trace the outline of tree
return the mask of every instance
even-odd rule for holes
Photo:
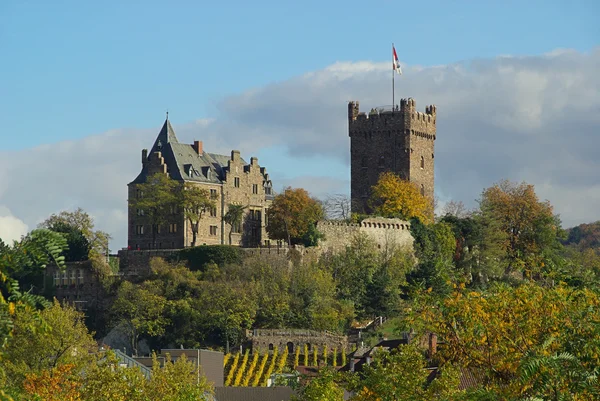
[[[277,239],[286,240],[289,245],[303,243],[303,239],[310,230],[311,225],[316,225],[316,223],[324,217],[324,211],[320,202],[316,199],[310,197],[307,191],[301,188],[293,189],[289,186],[283,192],[275,197],[268,211],[268,220],[267,229],[270,238]],[[304,244],[307,245],[315,245],[313,244]]]
[[[67,234],[67,239],[70,239],[69,246],[75,246],[79,253],[83,253],[87,247],[88,252],[85,256],[91,259],[108,253],[109,247],[110,235],[100,230],[95,230],[93,218],[81,208],[77,208],[74,212],[63,211],[58,214],[53,214],[40,224],[40,228],[46,228],[53,231]],[[85,240],[79,237],[81,234]]]
[[[355,401],[386,401],[439,400],[451,400],[459,394],[458,388],[459,380],[458,371],[450,366],[445,366],[433,381],[429,383],[430,372],[428,368],[428,361],[422,354],[420,349],[414,345],[400,345],[398,349],[391,351],[379,351],[373,357],[373,364],[364,367],[361,377],[355,377],[350,382],[350,386],[355,392],[355,396],[350,400]]]
[[[97,345],[84,323],[84,315],[73,307],[66,305],[62,306],[55,300],[51,307],[41,311],[39,320],[26,309],[18,308],[15,313],[13,335],[8,342],[3,362],[9,382],[15,387],[19,387],[27,374],[34,373],[39,374],[45,370],[51,370],[63,365],[73,364],[75,371],[82,369],[92,362],[91,354],[96,351]]]
[[[228,206],[228,210],[223,217],[224,222],[230,225],[229,236],[229,245],[232,245],[232,233],[235,227],[239,232],[241,226],[245,207],[241,205],[229,204]]]
[[[178,182],[170,178],[167,174],[161,173],[157,173],[148,177],[145,183],[136,184],[136,191],[137,195],[131,199],[129,199],[130,207],[137,209],[146,217],[151,226],[152,232],[152,240],[153,246],[156,246],[156,234],[159,226],[167,223],[171,209],[181,203],[179,194],[180,186]]]
[[[192,241],[192,247],[196,246],[196,242],[200,220],[207,209],[215,208],[215,201],[211,199],[208,191],[199,187],[198,185],[186,182],[183,187],[183,189],[180,193],[181,197],[180,200],[184,213],[185,218],[189,221],[193,236]]]
[[[153,360],[152,374],[147,386],[147,392],[151,400],[172,401],[192,401],[214,399],[208,396],[212,393],[212,387],[207,381],[205,376],[193,362],[187,360],[184,354],[173,362],[168,355],[162,367],[154,355]]]
[[[341,220],[345,220],[350,219],[351,215],[351,200],[349,196],[345,194],[333,194],[326,197],[323,203],[325,214],[329,219]]]
[[[123,281],[117,292],[116,298],[111,308],[111,312],[113,320],[116,324],[123,324],[129,333],[131,344],[133,354],[137,355],[137,345],[141,335],[158,336],[163,334],[168,323],[164,313],[167,303],[166,299],[128,281]]]
[[[552,207],[548,201],[540,202],[532,185],[523,182],[518,184],[505,180],[483,191],[479,204],[482,216],[498,222],[500,229],[507,235],[504,246],[507,260],[506,275],[515,270],[521,270],[531,274],[540,264],[544,251],[558,244],[558,239],[561,231],[559,218],[554,215]]]
[[[588,289],[575,289],[562,285],[551,288],[545,288],[533,282],[529,282],[513,288],[503,283],[496,283],[486,292],[469,290],[460,285],[450,296],[438,301],[427,298],[414,304],[406,323],[419,332],[436,332],[444,341],[444,347],[440,347],[437,354],[440,363],[451,362],[457,366],[468,367],[476,376],[481,378],[481,385],[493,390],[503,399],[518,399],[541,377],[538,373],[554,375],[560,372],[545,371],[537,372],[530,371],[531,363],[535,360],[555,369],[557,360],[552,357],[566,352],[574,357],[569,363],[575,363],[578,368],[568,368],[569,374],[563,377],[565,386],[575,386],[581,377],[592,374],[600,363],[600,327],[597,323],[600,319],[600,295]],[[520,381],[524,369],[529,372],[531,380]],[[544,356],[554,360],[544,361]]]
[[[451,200],[444,205],[442,212],[442,217],[447,216],[452,216],[458,218],[466,218],[472,215],[472,211],[468,210],[462,201],[455,201]]]
[[[339,382],[342,380],[334,369],[330,368],[323,368],[317,377],[310,379],[306,385],[301,388],[299,396],[294,396],[292,399],[296,401],[344,401],[344,388]]]
[[[377,183],[372,189],[372,194],[369,202],[371,207],[377,215],[390,218],[400,218],[406,220],[413,218],[418,218],[425,223],[429,223],[433,222],[433,204],[428,198],[421,194],[417,186],[413,183],[402,179],[393,173],[386,172],[381,174]]]

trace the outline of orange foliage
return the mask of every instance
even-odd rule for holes
[[[24,389],[27,394],[38,397],[45,401],[77,401],[82,399],[79,389],[81,385],[79,377],[73,374],[74,364],[64,364],[49,370],[43,370],[40,374],[32,373],[27,375],[24,384]]]

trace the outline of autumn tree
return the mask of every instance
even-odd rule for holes
[[[232,245],[232,233],[235,228],[237,233],[241,231],[241,226],[245,207],[241,205],[233,204],[228,204],[228,210],[223,217],[224,222],[230,226],[229,235],[229,245]]]
[[[131,208],[136,209],[138,213],[146,217],[147,221],[151,225],[152,235],[152,243],[155,248],[156,244],[156,236],[159,226],[166,224],[172,211],[180,202],[180,186],[178,182],[170,178],[167,174],[161,173],[157,173],[149,176],[145,182],[136,185],[134,197],[129,199],[129,204]]]
[[[208,191],[195,184],[186,182],[183,187],[183,190],[179,192],[180,197],[179,202],[183,210],[185,218],[189,221],[192,232],[192,246],[196,246],[196,243],[200,220],[205,212],[216,206],[215,201],[211,199],[210,195]]]
[[[62,365],[72,364],[74,369],[79,370],[92,363],[91,355],[97,349],[97,345],[84,323],[84,315],[71,306],[66,305],[62,306],[55,300],[52,306],[41,311],[38,318],[25,308],[17,308],[15,312],[14,325],[14,331],[6,346],[3,364],[8,379],[12,386],[19,387],[26,375],[34,373],[39,374],[45,370],[50,370]]]
[[[398,218],[406,220],[413,218],[418,218],[425,223],[429,223],[433,222],[433,205],[430,199],[421,194],[418,187],[413,183],[402,179],[393,173],[386,172],[381,174],[377,183],[372,189],[372,193],[369,203],[375,214],[389,218]]]
[[[498,223],[500,228],[506,235],[504,246],[507,261],[505,269],[507,275],[516,270],[527,272],[537,271],[543,259],[543,253],[549,250],[558,243],[557,239],[562,231],[558,217],[553,214],[553,209],[548,201],[540,201],[535,193],[534,186],[523,182],[518,184],[505,180],[484,190],[479,201],[481,215]]]
[[[600,301],[598,293],[585,289],[575,289],[562,285],[551,288],[542,287],[533,281],[516,287],[496,282],[488,291],[474,291],[460,286],[443,300],[425,300],[414,303],[407,324],[420,332],[435,331],[444,342],[437,354],[441,363],[449,362],[470,370],[481,381],[481,385],[491,389],[503,399],[516,399],[526,394],[546,374],[556,375],[551,379],[559,383],[565,393],[576,392],[581,377],[592,377],[600,363],[600,327],[597,323],[600,319],[598,308]],[[568,362],[570,372],[559,379],[560,369],[551,358],[564,353],[571,355]],[[536,370],[543,362],[548,366],[540,370]],[[600,390],[596,381],[596,391]],[[578,399],[596,399],[583,397]]]
[[[276,195],[268,211],[268,220],[267,229],[270,238],[277,239],[286,240],[288,245],[297,244],[303,244],[309,246],[316,245],[315,242],[319,236],[316,230],[316,223],[320,220],[324,218],[324,211],[320,202],[316,198],[311,198],[308,192],[301,188],[294,189],[287,187],[283,193]]]

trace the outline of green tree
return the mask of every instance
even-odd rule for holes
[[[46,228],[56,232],[60,232],[68,234],[68,238],[73,239],[73,245],[78,247],[78,251],[81,255],[89,245],[87,257],[91,259],[107,255],[109,251],[109,242],[111,238],[109,234],[100,230],[96,230],[93,218],[81,208],[78,208],[74,211],[63,211],[58,214],[53,214],[40,224],[40,228]],[[78,237],[83,234],[85,241]],[[68,245],[71,246],[71,241]]]
[[[215,207],[215,201],[211,199],[208,191],[195,184],[185,182],[183,189],[180,193],[180,203],[183,210],[185,218],[189,221],[192,232],[192,247],[196,246],[197,234],[198,234],[199,224],[203,214],[208,210]]]
[[[232,245],[232,233],[235,228],[239,233],[241,230],[241,226],[245,207],[241,205],[233,204],[228,204],[228,210],[223,217],[224,222],[230,226],[229,235],[229,245]]]
[[[154,248],[156,245],[156,235],[159,226],[166,224],[169,220],[169,216],[172,209],[181,203],[180,188],[180,184],[164,173],[158,173],[148,176],[146,182],[136,185],[136,194],[133,198],[129,199],[129,204],[131,208],[138,209],[146,218],[151,227],[152,233],[152,243]]]
[[[442,374],[430,384],[428,380],[430,373],[427,360],[415,345],[401,345],[398,349],[391,352],[385,351],[378,352],[373,358],[373,363],[364,368],[361,376],[350,381],[350,387],[356,393],[351,401],[377,401],[450,400],[459,395],[458,387],[459,381],[458,371],[447,365],[443,370]]]
[[[166,327],[169,322],[165,315],[165,309],[167,305],[167,301],[163,296],[154,294],[150,291],[128,281],[124,281],[118,289],[115,300],[111,308],[112,319],[116,325],[121,324],[127,329],[130,339],[132,352],[137,356],[137,345],[141,335],[158,336],[163,335]]]
[[[313,242],[307,243],[304,241],[314,241],[318,236],[313,232],[312,236],[307,234],[315,229],[314,226],[318,221],[324,218],[324,211],[320,202],[316,199],[310,197],[307,191],[301,188],[293,189],[289,187],[275,197],[267,213],[268,219],[267,229],[270,238],[275,239],[286,240],[288,245],[304,243],[305,246],[317,245]]]
[[[331,368],[325,368],[321,370],[316,378],[312,378],[307,384],[301,388],[299,396],[295,396],[292,400],[301,401],[344,401],[344,388],[340,383],[341,379],[335,370]]]
[[[199,368],[192,362],[187,360],[184,354],[173,362],[168,355],[162,367],[155,356],[153,359],[153,365],[151,378],[147,384],[147,393],[151,400],[172,401],[191,401],[212,399],[211,395],[213,391],[212,386],[207,382],[206,378]]]
[[[97,345],[84,323],[84,314],[67,305],[62,306],[55,300],[52,306],[41,311],[38,318],[25,308],[17,308],[14,315],[14,331],[6,346],[3,358],[3,364],[10,387],[20,387],[27,374],[40,373],[45,370],[50,370],[60,365],[72,364],[77,371],[92,363],[92,355],[97,349]]]

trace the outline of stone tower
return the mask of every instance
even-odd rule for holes
[[[349,133],[351,145],[351,191],[352,211],[359,213],[370,213],[368,202],[372,186],[376,184],[381,173],[390,171],[405,179],[415,183],[423,194],[433,200],[434,192],[434,144],[436,137],[436,106],[432,105],[425,107],[425,113],[416,111],[415,99],[401,99],[400,107],[371,109],[368,114],[359,111],[359,102],[349,102],[348,107]]]

